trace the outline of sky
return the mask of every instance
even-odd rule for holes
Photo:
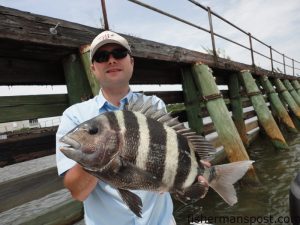
[[[211,8],[211,10],[220,15],[242,29],[283,54],[300,62],[300,0],[225,0],[195,0],[198,2]],[[210,35],[200,30],[169,18],[135,4],[127,0],[106,0],[106,5],[110,29],[114,31],[146,39],[203,52],[207,49],[212,49]],[[33,13],[66,20],[94,27],[100,28],[102,19],[101,0],[0,0],[0,5],[17,9]],[[171,1],[163,0],[143,0],[143,2],[207,29],[209,28],[207,13],[187,0],[175,0]],[[220,51],[222,57],[228,57],[235,61],[251,64],[251,57],[250,53],[242,48],[220,39],[216,37],[216,43],[217,47]],[[235,29],[227,25],[216,17],[212,17],[213,21],[214,31],[248,47],[249,47],[249,37]],[[270,62],[262,57],[255,55],[255,64],[266,69],[270,69]],[[269,56],[270,49],[253,40],[254,49],[268,56]],[[274,52],[273,55],[274,59],[283,62],[282,56]],[[283,66],[275,63],[274,67],[283,71]],[[287,73],[292,75],[292,70],[287,67]],[[291,60],[286,59],[286,64],[292,65]],[[0,95],[3,95],[3,88],[0,87]],[[295,67],[300,68],[300,64],[295,63]],[[300,74],[300,69],[295,72]]]

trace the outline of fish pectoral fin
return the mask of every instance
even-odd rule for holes
[[[119,192],[122,199],[126,204],[132,212],[134,212],[135,215],[141,218],[142,208],[142,202],[140,198],[140,197],[133,193],[127,190],[122,189],[118,189]]]
[[[142,189],[146,188],[149,190],[154,190],[158,189],[161,185],[161,180],[159,179],[153,174],[149,172],[138,167],[132,163],[120,157],[121,165],[122,165],[119,169],[118,174],[125,182],[130,184],[131,189]]]

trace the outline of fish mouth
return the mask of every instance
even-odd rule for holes
[[[64,150],[75,150],[80,149],[81,145],[80,143],[71,138],[66,135],[59,139],[59,141],[65,144],[67,145],[65,146],[63,146],[59,149]]]

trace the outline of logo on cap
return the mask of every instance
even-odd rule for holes
[[[102,41],[108,39],[109,39],[114,36],[114,34],[106,33],[101,37],[101,39]]]

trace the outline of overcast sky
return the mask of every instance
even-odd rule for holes
[[[198,0],[199,3],[209,7],[214,11],[241,28],[285,55],[300,61],[300,0],[244,0]],[[211,49],[210,35],[197,29],[173,20],[137,5],[126,0],[106,0],[108,18],[110,27],[114,31],[168,44],[205,52],[205,49]],[[101,22],[102,13],[100,0],[0,0],[0,5],[34,13],[62,19],[94,27],[101,27]],[[144,0],[144,2],[162,10],[182,18],[202,27],[208,28],[207,12],[203,10],[186,0]],[[251,58],[250,53],[242,48],[216,38],[217,47],[221,50],[222,54],[236,61],[240,61],[251,65]],[[249,46],[249,41],[248,37],[235,29],[225,24],[215,17],[213,17],[213,24],[216,33],[223,35],[240,43]],[[256,55],[255,64],[264,68],[270,69],[270,62]],[[269,49],[254,41],[253,44],[255,49],[264,54],[269,56]],[[274,58],[279,61],[282,61],[282,57],[274,52]],[[275,65],[276,68],[283,70],[282,65]],[[286,63],[291,65],[290,61],[286,59]],[[289,70],[286,72],[290,73],[293,71]],[[300,68],[299,63],[296,67]]]

